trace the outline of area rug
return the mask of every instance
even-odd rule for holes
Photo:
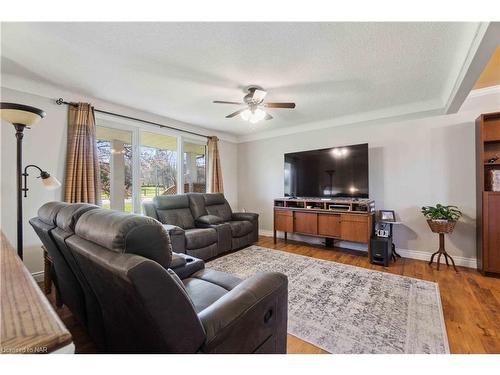
[[[285,252],[256,246],[252,246],[209,262],[205,267],[230,273],[244,279],[263,271],[281,272],[288,276],[289,286],[288,333],[317,346],[331,353],[429,353],[433,354],[449,353],[449,349],[438,284],[413,278],[396,275]]]

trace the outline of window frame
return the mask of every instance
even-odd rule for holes
[[[200,144],[205,146],[206,168],[206,179],[208,175],[208,139],[202,136],[191,135],[187,136],[184,132],[152,125],[133,120],[118,118],[114,116],[98,112],[95,112],[96,126],[112,128],[118,130],[128,131],[132,133],[132,212],[141,214],[140,179],[140,132],[143,131],[155,133],[176,138],[177,146],[177,194],[184,194],[184,165],[183,160],[184,142]],[[208,190],[208,182],[205,189]]]
[[[205,146],[205,192],[209,191],[208,190],[208,138],[203,141],[199,139],[188,137],[183,136],[182,139],[183,139],[181,156],[182,168],[178,169],[181,170],[182,191],[184,194],[184,183],[185,185],[184,176],[184,161],[183,157],[184,151],[184,143],[188,143],[197,144]]]

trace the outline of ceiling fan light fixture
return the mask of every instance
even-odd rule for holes
[[[248,121],[249,121],[252,114],[251,110],[249,109],[247,109],[242,112],[241,113],[240,115],[243,120]]]
[[[263,110],[259,108],[257,108],[253,110],[249,109],[244,110],[240,115],[243,120],[248,121],[254,124],[262,120],[266,117],[267,113]]]

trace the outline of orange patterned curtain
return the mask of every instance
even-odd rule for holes
[[[96,140],[96,131],[94,111],[93,107],[87,103],[80,103],[69,106],[67,150],[67,154],[65,184],[64,201],[71,203],[76,203],[80,202],[85,203],[100,204],[99,170]]]
[[[223,193],[223,181],[222,176],[220,159],[218,147],[218,138],[214,136],[208,138],[208,146],[209,168],[210,177],[209,182],[209,191],[213,193],[218,192]]]

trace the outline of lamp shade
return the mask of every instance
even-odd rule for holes
[[[33,125],[46,116],[45,112],[37,108],[21,104],[1,102],[0,105],[0,118],[8,123],[29,126]]]
[[[49,190],[53,190],[58,189],[61,185],[61,183],[54,177],[47,174],[49,176],[47,177],[42,177],[42,180],[41,180],[44,187]]]

